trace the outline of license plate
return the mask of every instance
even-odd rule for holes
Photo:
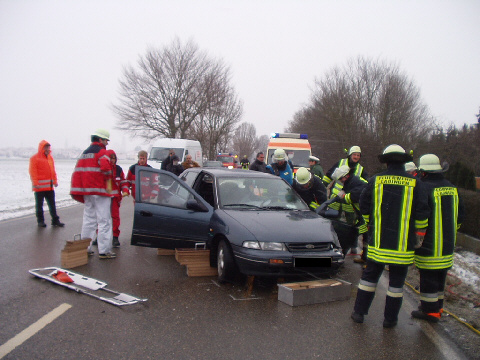
[[[294,259],[294,267],[331,267],[332,265],[332,260],[330,257],[312,258],[311,257],[305,258],[301,258],[297,257],[295,258]]]

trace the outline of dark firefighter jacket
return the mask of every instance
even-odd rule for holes
[[[428,221],[428,226],[422,247],[415,251],[415,263],[417,268],[430,270],[450,268],[453,264],[453,256],[456,239],[457,230],[464,219],[464,207],[462,199],[459,196],[456,188],[439,173],[430,173],[422,180],[427,190],[429,205],[432,211]]]
[[[359,162],[355,163],[351,162],[349,157],[342,159],[332,166],[323,177],[322,179],[323,181],[326,186],[332,181],[331,177],[336,168],[337,168],[343,165],[348,165],[350,169],[354,169],[353,174],[354,175],[364,179],[366,181],[368,181],[368,175],[364,168]]]
[[[427,227],[430,210],[425,186],[422,182],[405,172],[403,164],[390,163],[386,171],[373,176],[369,181],[360,198],[360,207],[362,215],[369,226],[368,249],[367,258],[375,262],[402,265],[409,265],[413,263],[414,257],[414,247],[416,243],[416,229],[423,229]]]
[[[326,189],[321,180],[316,176],[312,176],[311,182],[311,186],[308,188],[306,188],[294,181],[292,185],[293,188],[306,203],[308,205],[313,209],[314,209],[327,200]]]

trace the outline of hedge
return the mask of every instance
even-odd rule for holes
[[[478,192],[461,189],[458,189],[459,194],[462,198],[465,206],[465,218],[459,231],[463,233],[471,236],[476,238],[480,238],[480,228],[479,224],[480,218],[480,193]]]

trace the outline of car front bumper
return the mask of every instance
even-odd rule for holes
[[[240,272],[246,275],[265,276],[277,276],[300,275],[308,273],[317,274],[332,272],[337,270],[344,264],[344,258],[340,250],[298,252],[280,251],[268,251],[251,249],[232,245],[232,248],[236,264]],[[313,266],[308,265],[313,263]]]

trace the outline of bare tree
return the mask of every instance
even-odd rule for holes
[[[241,123],[237,128],[234,133],[232,141],[232,145],[235,152],[242,158],[245,154],[250,160],[255,150],[258,146],[258,139],[256,135],[256,129],[254,125],[250,123]]]
[[[130,66],[124,68],[123,77],[120,81],[120,94],[118,104],[112,107],[118,118],[117,128],[128,131],[133,135],[149,139],[157,137],[184,137],[194,121],[213,111],[222,112],[221,108],[226,106],[224,101],[231,99],[232,90],[228,83],[229,79],[229,69],[220,61],[214,61],[198,49],[197,45],[190,41],[183,45],[178,38],[173,41],[171,45],[162,49],[149,49],[144,57],[139,58],[137,68]]]
[[[330,153],[335,152],[336,156],[324,160],[328,163],[334,163],[345,149],[353,145],[358,145],[362,147],[363,162],[371,160],[371,167],[377,167],[376,156],[387,144],[396,143],[402,145],[408,150],[415,148],[417,143],[428,138],[435,128],[435,123],[426,105],[421,102],[420,91],[410,79],[400,71],[397,65],[358,57],[347,62],[346,66],[342,68],[337,67],[326,73],[324,77],[316,80],[311,99],[311,103],[297,113],[290,125],[291,130],[307,132],[313,144]]]

